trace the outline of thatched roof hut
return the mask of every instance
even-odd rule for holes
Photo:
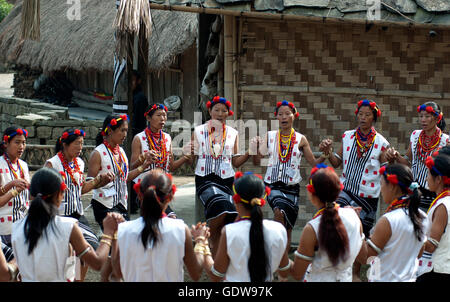
[[[20,37],[21,12],[23,0],[18,0],[13,10],[0,24],[0,61],[6,61],[41,69],[45,72],[56,70],[63,70],[68,68],[78,71],[93,69],[100,71],[113,71],[114,31],[112,26],[116,13],[115,1],[93,0],[81,0],[81,20],[70,21],[66,14],[71,6],[65,1],[41,1],[41,37],[39,42],[26,40],[19,55],[14,57]],[[149,70],[162,70],[170,66],[175,57],[182,53],[196,42],[197,36],[197,14],[152,10],[153,26],[153,33],[149,42]]]

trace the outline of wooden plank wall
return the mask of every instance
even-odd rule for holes
[[[354,112],[356,104],[361,98],[369,98],[375,100],[381,108],[383,114],[376,127],[390,142],[395,147],[404,153],[412,130],[419,128],[416,106],[430,100],[434,100],[443,107],[444,117],[450,117],[450,31],[438,31],[436,37],[429,37],[428,30],[373,27],[367,31],[364,26],[350,25],[323,25],[250,19],[245,19],[243,23],[242,52],[239,57],[239,103],[243,97],[245,111],[243,113],[244,120],[253,119],[273,121],[273,113],[276,102],[285,99],[293,102],[300,111],[300,120],[295,122],[294,126],[296,130],[306,135],[314,151],[318,151],[318,145],[323,138],[328,137],[335,141],[335,148],[339,147],[343,132],[357,125]],[[314,209],[305,198],[304,180],[301,184],[301,207],[297,224],[303,226],[312,216]],[[265,169],[246,163],[242,169],[264,173]],[[304,160],[302,172],[303,180],[308,176],[311,167]]]

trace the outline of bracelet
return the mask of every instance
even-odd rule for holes
[[[92,246],[88,246],[85,250],[78,255],[76,256],[81,259],[82,255],[83,256],[90,251],[91,247]]]
[[[93,177],[92,183],[94,188],[96,188],[99,182],[98,176],[94,178]]]
[[[117,240],[118,238],[118,232],[116,231],[113,236],[113,240]]]
[[[6,194],[6,191],[4,186],[1,186],[0,189],[0,195],[2,195]]]
[[[429,239],[428,237],[428,241],[437,248],[439,247],[439,241],[436,240],[430,237]]]
[[[111,242],[108,241],[104,239],[103,239],[99,242],[107,244],[107,246],[108,244],[110,248],[111,246]]]
[[[201,239],[199,240],[204,241],[207,239],[203,236],[199,236],[193,240],[197,243],[197,240]]]
[[[334,156],[337,158],[342,161],[342,158],[336,153],[334,153]]]
[[[290,269],[292,264],[292,262],[289,258],[288,264],[284,267],[278,268],[279,271],[286,271]]]
[[[145,161],[145,156],[142,152],[142,154],[140,154],[138,159],[140,164],[143,164]]]
[[[312,256],[307,256],[300,253],[296,250],[294,253],[295,256],[301,259],[311,262],[313,261],[314,256],[310,257]]]
[[[206,256],[212,256],[210,249],[208,245],[204,246],[204,248],[203,255]]]
[[[205,247],[204,246],[204,245],[197,243],[194,248],[194,253],[204,254]]]
[[[19,195],[19,192],[15,189],[13,189],[9,191],[12,195],[12,197],[17,197],[15,196]]]
[[[214,266],[215,265],[211,266],[211,273],[218,277],[223,278],[225,277],[225,274],[223,273],[218,272],[214,267]]]
[[[140,166],[136,169],[141,173],[146,169],[144,168],[141,166]]]
[[[103,239],[104,238],[108,239],[113,240],[113,238],[114,237],[104,234],[100,237]]]
[[[367,239],[366,241],[370,247],[374,250],[375,250],[376,253],[379,254],[383,251],[375,245],[370,239]]]

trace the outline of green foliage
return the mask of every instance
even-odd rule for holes
[[[12,9],[13,7],[13,5],[7,2],[5,1],[7,0],[0,0],[0,22],[7,16]]]

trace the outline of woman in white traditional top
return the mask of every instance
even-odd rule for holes
[[[28,164],[19,158],[24,154],[26,146],[26,139],[28,135],[27,130],[14,126],[6,129],[3,134],[3,139],[0,146],[0,234],[4,244],[11,246],[11,238],[12,224],[26,215],[29,204],[29,195],[28,190],[30,178]]]
[[[133,186],[141,202],[141,217],[132,221],[121,223],[118,230],[117,242],[113,243],[112,262],[115,275],[122,278],[126,282],[184,282],[184,276],[183,264],[185,265],[192,279],[196,281],[200,278],[202,270],[203,255],[195,255],[191,237],[195,239],[205,236],[207,231],[206,227],[195,230],[193,236],[183,220],[168,218],[164,210],[173,199],[176,189],[172,182],[171,174],[166,174],[163,170],[156,168],[146,173],[142,180]]]
[[[444,147],[436,154],[430,157],[426,160],[426,164],[429,170],[428,179],[428,184],[431,191],[436,193],[437,196],[428,209],[428,222],[430,226],[428,234],[427,232],[428,240],[425,245],[425,250],[419,262],[419,269],[421,276],[417,277],[417,282],[450,281],[450,233],[448,227],[450,223],[450,147]]]
[[[141,132],[134,136],[131,149],[131,169],[133,169],[144,163],[145,159],[148,159],[151,163],[147,169],[132,181],[136,184],[141,180],[145,172],[158,168],[163,170],[167,173],[173,172],[185,163],[190,161],[188,157],[184,156],[177,160],[174,160],[172,149],[172,140],[170,135],[162,130],[167,120],[167,107],[162,104],[152,104],[154,105],[149,105],[145,113],[143,113],[147,121],[147,127]],[[168,216],[175,216],[175,214],[168,205],[167,212]],[[134,191],[131,192],[132,200],[135,195]]]
[[[104,220],[104,238],[100,242],[99,248],[95,251],[84,238],[75,218],[57,216],[59,208],[64,197],[64,192],[67,188],[61,175],[54,169],[44,167],[36,172],[32,179],[30,187],[30,194],[35,197],[31,203],[27,216],[13,224],[12,245],[19,269],[22,281],[62,282],[75,280],[75,262],[73,253],[95,270],[99,270],[106,261],[112,244],[112,237],[117,228],[120,217],[109,214]]]
[[[115,177],[112,182],[102,187],[93,189],[93,197],[91,203],[96,221],[103,230],[102,221],[108,212],[119,212],[127,221],[129,218],[127,208],[128,193],[127,186],[127,182],[132,180],[140,174],[150,165],[150,161],[146,159],[143,164],[134,169],[129,171],[128,159],[124,151],[120,145],[123,143],[127,135],[128,127],[128,115],[115,116],[109,115],[104,120],[102,129],[96,137],[96,142],[97,146],[91,154],[88,165],[88,178],[94,178],[103,173],[112,173]]]
[[[214,259],[205,252],[205,270],[212,281],[251,282],[257,282],[272,281],[273,273],[278,272],[283,278],[287,277],[292,263],[284,252],[287,240],[287,235],[284,226],[278,222],[264,219],[261,208],[265,205],[265,198],[270,192],[270,188],[265,185],[261,176],[250,172],[244,173],[236,172],[233,188],[234,193],[233,198],[239,215],[237,221],[227,225],[222,229],[217,253]],[[201,249],[195,252],[202,253]],[[202,246],[207,248],[207,244]]]
[[[380,176],[378,173],[381,166],[387,164],[386,157],[386,153],[389,143],[380,133],[376,131],[373,125],[381,115],[381,111],[376,103],[370,100],[365,99],[358,102],[355,113],[357,117],[358,125],[356,129],[346,131],[342,137],[342,145],[337,153],[332,152],[332,140],[328,139],[323,140],[321,144],[321,149],[334,168],[338,168],[342,163],[343,169],[341,178],[344,188],[336,201],[340,206],[350,206],[360,209],[360,218],[362,222],[365,235],[367,237],[375,221],[379,198],[380,190]]]
[[[425,213],[419,209],[420,196],[419,185],[413,181],[413,177],[411,169],[405,165],[399,164],[391,164],[380,169],[381,181],[381,193],[384,201],[389,205],[385,213],[378,221],[370,237],[366,242],[368,250],[368,257],[377,256],[372,260],[368,278],[370,282],[414,282],[416,279],[416,274],[418,267],[418,259],[421,255],[427,238],[426,234],[428,229],[428,225]]]
[[[391,162],[396,161],[406,165],[411,166],[414,179],[420,186],[421,198],[420,209],[426,212],[432,201],[436,198],[436,194],[430,189],[427,181],[428,171],[425,161],[431,154],[450,143],[449,136],[444,133],[446,124],[440,106],[434,102],[428,102],[417,107],[420,122],[422,129],[413,131],[410,137],[410,142],[404,158],[393,148],[389,148],[387,155],[387,159]]]
[[[243,155],[239,155],[239,148],[238,144],[239,140],[238,131],[225,124],[227,117],[233,115],[231,108],[231,102],[222,97],[216,96],[213,100],[207,102],[207,106],[211,119],[205,123],[196,127],[192,136],[192,150],[194,154],[189,156],[190,161],[197,159],[195,171],[196,194],[204,206],[205,215],[211,234],[211,246],[212,254],[215,255],[220,237],[220,231],[225,224],[235,221],[237,214],[236,209],[232,200],[232,187],[235,172],[234,169],[239,167],[247,161],[249,157],[248,151]]]
[[[114,176],[112,172],[100,173],[96,178],[92,178],[88,181],[85,180],[84,175],[85,162],[80,158],[84,142],[85,132],[80,129],[66,129],[56,143],[55,150],[56,155],[45,162],[45,167],[53,168],[59,172],[64,172],[67,177],[64,179],[67,189],[64,194],[64,198],[60,208],[58,214],[62,216],[74,218],[78,220],[78,224],[83,233],[84,237],[91,246],[95,249],[98,247],[99,241],[88,221],[85,217],[81,197],[81,195],[87,193],[93,189],[104,186],[113,180]],[[83,281],[88,267],[83,265],[81,275]]]
[[[323,164],[319,164],[312,169],[307,187],[308,197],[311,202],[318,211],[303,229],[298,248],[295,252],[295,260],[291,272],[295,279],[311,282],[352,282],[352,265],[356,261],[362,264],[366,257],[367,250],[363,244],[364,236],[361,221],[353,208],[349,207],[341,208],[335,201],[343,187],[334,169]]]
[[[279,130],[269,131],[266,135],[264,139],[257,137],[251,140],[251,147],[257,142],[259,148],[253,157],[253,165],[260,165],[263,157],[268,155],[268,162],[264,180],[271,190],[271,194],[266,198],[274,213],[274,220],[283,224],[287,230],[288,239],[285,252],[287,256],[290,248],[292,230],[294,227],[297,219],[299,208],[300,183],[302,179],[300,172],[300,165],[303,154],[308,162],[312,167],[324,161],[324,158],[315,158],[310,147],[308,140],[305,136],[294,130],[293,126],[294,120],[299,118],[299,114],[293,103],[285,100],[277,103],[274,114],[278,120],[279,124]]]

